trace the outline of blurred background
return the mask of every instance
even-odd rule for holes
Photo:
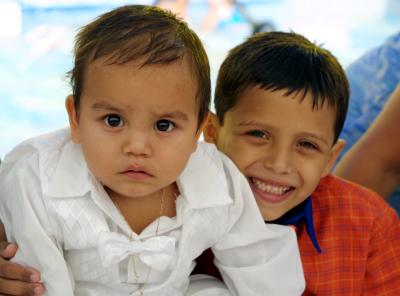
[[[64,100],[70,91],[65,73],[71,69],[73,40],[78,28],[91,20],[98,15],[122,4],[157,4],[180,13],[200,36],[206,47],[212,66],[212,79],[215,80],[217,70],[227,51],[235,45],[241,42],[255,30],[291,30],[302,34],[333,52],[345,68],[368,50],[380,44],[389,36],[400,30],[400,0],[246,0],[236,1],[214,0],[165,0],[161,1],[51,0],[0,0],[0,158],[4,157],[5,153],[22,140],[67,125],[67,117],[64,108]]]

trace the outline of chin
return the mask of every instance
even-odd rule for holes
[[[273,221],[283,216],[286,212],[272,212],[269,210],[264,210],[261,208],[260,210],[263,217],[264,221],[268,222]]]
[[[275,215],[266,215],[262,217],[264,217],[264,221],[269,222],[276,220],[283,216],[283,214],[277,214]]]

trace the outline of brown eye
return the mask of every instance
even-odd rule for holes
[[[163,132],[170,132],[175,128],[175,124],[172,122],[168,120],[164,119],[157,121],[154,126],[155,130]]]
[[[318,150],[318,147],[314,144],[310,142],[306,141],[303,141],[299,143],[300,146],[304,148],[314,150]]]
[[[110,127],[119,127],[123,125],[123,121],[121,117],[119,115],[111,114],[112,115],[107,115],[104,119],[105,124]]]
[[[252,137],[266,139],[268,138],[268,134],[265,132],[261,130],[253,130],[246,133],[246,134]]]

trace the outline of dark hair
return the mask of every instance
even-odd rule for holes
[[[242,95],[244,91],[253,86],[259,86],[263,89],[272,91],[279,90],[287,90],[286,95],[301,91],[304,97],[310,90],[313,96],[313,109],[321,108],[326,102],[336,110],[336,118],[334,126],[334,142],[336,142],[343,127],[348,107],[349,93],[349,85],[343,69],[335,57],[327,50],[311,42],[303,36],[292,32],[288,33],[282,32],[269,32],[254,35],[241,44],[232,49],[221,66],[218,75],[215,93],[215,108],[219,123],[223,125],[225,113],[235,106]]]
[[[166,64],[187,57],[198,83],[196,96],[198,107],[198,125],[208,113],[211,93],[210,80],[210,71],[208,59],[202,43],[196,34],[189,28],[185,22],[172,13],[156,7],[143,5],[129,5],[117,8],[100,16],[80,30],[76,37],[74,52],[74,67],[69,73],[76,109],[78,110],[85,80],[85,71],[88,64],[107,55],[109,64],[123,64],[135,60],[144,59],[140,67],[157,63]]]

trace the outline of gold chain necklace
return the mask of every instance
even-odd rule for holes
[[[135,284],[138,285],[139,295],[142,296],[144,295],[145,287],[148,280],[149,279],[152,268],[148,267],[144,283],[140,286],[139,281],[139,276],[137,272],[136,261],[135,255],[131,255],[133,264],[134,280]],[[158,236],[160,221],[161,216],[162,216],[164,204],[164,199],[165,187],[164,187],[162,192],[161,199],[159,216],[157,220],[157,224],[155,234],[156,238]],[[123,217],[122,212],[117,203],[114,203],[120,212]],[[129,237],[129,240],[132,241],[132,236],[133,232],[132,231]]]

